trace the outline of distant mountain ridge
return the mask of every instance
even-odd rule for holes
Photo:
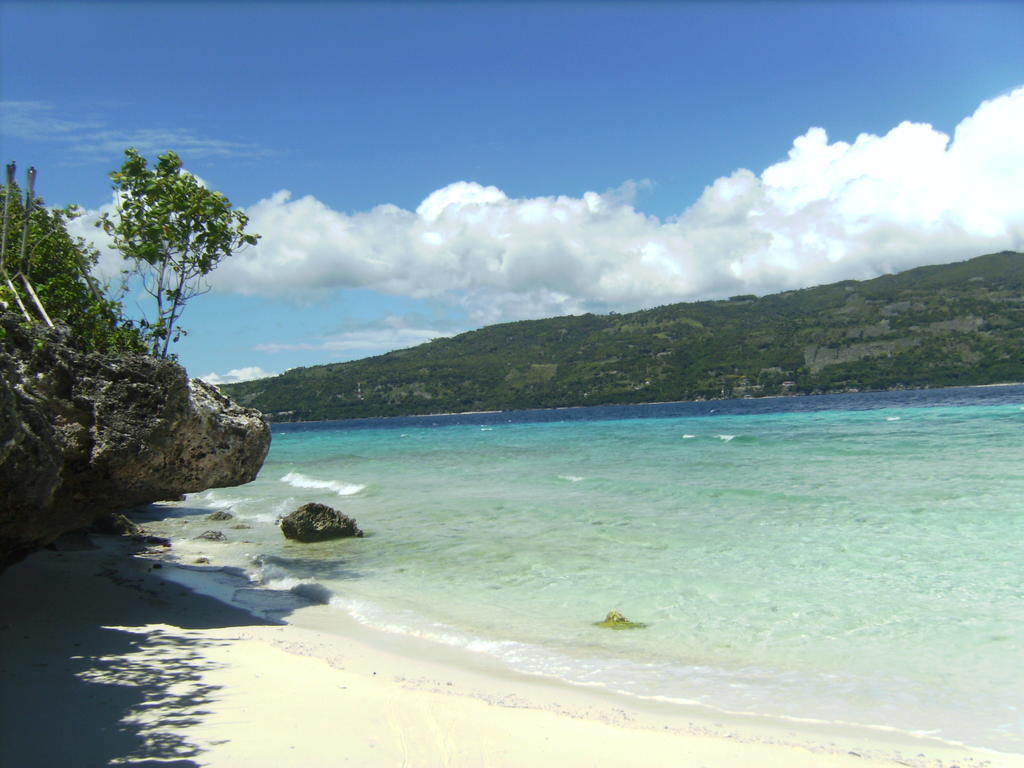
[[[765,296],[739,296],[726,300],[674,304],[626,314],[568,316],[500,324],[361,360],[293,369],[279,376],[223,386],[237,402],[262,410],[273,421],[304,421],[449,412],[685,400],[860,390],[971,385],[1024,381],[1024,254],[1006,251],[952,264],[921,267],[864,281],[848,281]]]

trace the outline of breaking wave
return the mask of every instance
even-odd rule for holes
[[[343,497],[351,496],[357,494],[367,487],[362,484],[356,484],[311,478],[296,472],[291,472],[282,477],[281,481],[297,488],[330,490]]]

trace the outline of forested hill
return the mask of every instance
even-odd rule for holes
[[[739,296],[726,300],[675,304],[627,314],[569,316],[496,325],[363,360],[290,370],[279,376],[223,387],[237,402],[258,408],[275,421],[287,421],[658,401],[897,388],[930,387],[1024,381],[1024,253],[1003,252],[953,264],[923,267],[866,281],[848,281],[761,297]]]

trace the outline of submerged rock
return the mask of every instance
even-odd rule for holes
[[[281,529],[286,538],[306,543],[345,537],[362,537],[363,533],[358,527],[356,521],[328,506],[317,503],[308,503],[281,519]]]
[[[260,412],[236,405],[212,386],[188,376],[184,369],[172,361],[141,355],[110,355],[84,351],[66,328],[24,327],[19,316],[0,311],[0,570],[57,538],[61,533],[90,525],[98,516],[211,488],[239,485],[255,479],[270,446],[270,428]]]
[[[594,623],[595,626],[617,630],[643,628],[647,625],[643,623],[630,621],[621,613],[613,610],[608,613],[604,621]]]
[[[217,510],[206,517],[207,520],[214,521],[225,521],[233,519],[234,516],[230,513],[224,510]]]
[[[207,530],[194,538],[198,540],[219,541],[225,541],[226,537],[223,532],[214,530]]]

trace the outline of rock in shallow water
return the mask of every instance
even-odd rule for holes
[[[358,527],[356,521],[328,506],[317,503],[308,503],[281,519],[281,530],[287,538],[306,543],[345,537],[362,537],[363,533]]]
[[[631,621],[618,611],[610,611],[607,615],[605,620],[601,622],[595,622],[595,626],[617,630],[643,628],[647,625],[643,623]]]
[[[225,541],[226,537],[223,532],[214,530],[208,530],[195,537],[196,540],[221,541]]]

